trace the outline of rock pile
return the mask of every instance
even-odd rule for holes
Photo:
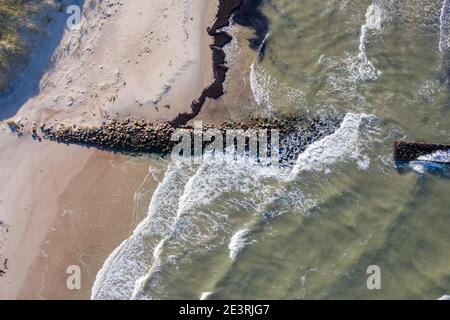
[[[450,145],[434,144],[419,142],[396,141],[394,145],[394,159],[397,161],[412,161],[417,160],[421,156],[428,155],[438,151],[445,151],[450,150]]]
[[[193,136],[194,128],[186,125],[180,126],[175,125],[171,122],[149,122],[142,120],[110,120],[97,127],[82,127],[62,125],[41,126],[40,130],[44,139],[63,143],[84,145],[112,151],[123,152],[168,154],[177,143],[171,140],[173,134],[176,129],[187,129]],[[341,122],[341,118],[323,117],[310,118],[302,117],[288,117],[280,119],[269,119],[253,118],[247,121],[241,122],[226,121],[218,124],[204,124],[202,128],[204,132],[210,129],[218,129],[225,135],[227,130],[233,129],[246,131],[251,130],[280,130],[280,151],[284,159],[295,159],[299,153],[303,151],[307,145],[333,132]],[[33,129],[33,137],[41,139],[40,135]]]
[[[96,147],[96,148],[122,152],[136,152],[166,154],[172,149],[174,142],[169,141],[175,128],[167,122],[148,123],[142,120],[128,120],[124,121],[116,120],[111,120],[103,123],[100,127],[81,127],[60,125],[56,127],[52,126],[48,127],[44,125],[40,127],[44,139],[62,143],[79,144]]]

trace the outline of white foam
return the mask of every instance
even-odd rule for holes
[[[429,164],[426,163],[428,162],[432,162],[445,164],[450,163],[450,150],[446,151],[439,151],[426,155],[421,156],[417,158],[418,159],[414,161],[410,161],[408,165],[413,171],[419,174],[423,174],[427,173],[430,169]]]
[[[446,150],[448,151],[438,151],[431,154],[418,157],[418,159],[416,160],[423,161],[435,162],[446,163],[450,163],[450,150]]]
[[[363,119],[373,117],[365,114],[360,114],[348,113],[344,118],[339,128],[332,134],[308,146],[306,150],[298,157],[291,174],[291,178],[296,177],[301,171],[322,171],[329,165],[338,161],[348,158],[356,161],[359,169],[367,169],[370,164],[368,157],[362,155],[359,148],[360,138],[360,126]]]
[[[273,113],[273,107],[271,101],[270,90],[275,86],[275,82],[273,78],[261,67],[257,66],[257,62],[261,53],[261,51],[266,44],[268,40],[272,33],[267,33],[258,50],[255,58],[253,62],[250,67],[250,86],[255,100],[259,106],[265,105],[267,108],[268,114],[270,117]]]
[[[268,116],[272,116],[276,106],[273,100],[274,95],[282,97],[287,103],[297,104],[303,102],[305,98],[305,94],[301,89],[288,86],[283,83],[280,83],[265,70],[263,66],[257,63],[256,58],[250,67],[250,77],[249,75],[250,85],[254,99],[258,106],[265,107]]]
[[[108,258],[97,276],[92,292],[92,299],[150,299],[157,296],[164,280],[161,270],[182,267],[177,262],[174,266],[174,257],[181,258],[199,250],[210,250],[228,244],[230,258],[235,261],[241,251],[248,243],[247,237],[251,230],[249,226],[260,219],[261,212],[267,212],[270,217],[270,205],[277,201],[277,215],[282,214],[294,206],[299,208],[313,203],[314,199],[305,199],[297,187],[287,193],[283,186],[290,183],[290,168],[267,167],[239,158],[238,161],[227,161],[225,165],[223,161],[205,161],[200,165],[190,165],[183,163],[172,163],[168,168],[164,178],[156,190],[150,204],[148,216],[136,229],[131,237],[122,243]],[[348,156],[361,162],[366,159],[360,155],[358,147],[359,126],[365,115],[347,114],[336,133],[310,146],[299,158],[294,169],[294,176],[303,170],[311,169],[318,170],[328,164]]]
[[[181,252],[193,252],[200,249],[210,249],[229,241],[235,228],[232,222],[233,215],[239,215],[254,210],[271,195],[276,187],[272,182],[267,186],[263,183],[264,179],[278,180],[282,175],[279,168],[262,167],[240,158],[239,161],[232,161],[224,165],[222,161],[205,161],[199,166],[186,164],[181,162],[170,165],[163,180],[156,190],[151,202],[148,216],[136,229],[131,237],[112,253],[97,276],[92,292],[92,299],[131,299],[152,298],[152,291],[159,290],[160,270],[173,266],[173,257]],[[217,201],[221,206],[210,206],[211,201]],[[247,219],[252,220],[252,214]]]
[[[132,300],[136,300],[144,297],[142,293],[144,292],[147,284],[153,280],[153,286],[157,285],[158,279],[157,274],[163,264],[161,260],[161,256],[163,249],[163,247],[167,240],[167,236],[158,243],[154,249],[153,254],[153,262],[147,274],[136,281],[131,297]]]
[[[381,8],[377,5],[373,4],[368,7],[365,17],[366,17],[366,24],[369,29],[373,29],[380,30],[382,26],[382,12]]]
[[[246,245],[246,236],[248,235],[249,231],[248,229],[243,229],[238,231],[233,235],[231,239],[228,247],[230,251],[229,255],[232,260],[235,261],[238,255]]]
[[[207,300],[209,297],[210,296],[214,293],[212,292],[202,292],[199,299],[202,300]]]
[[[174,218],[174,212],[176,212],[179,197],[189,175],[183,168],[174,166],[175,167],[169,167],[163,180],[156,189],[150,204],[148,216],[140,223],[133,233],[131,237],[126,240],[110,255],[97,275],[92,291],[91,299],[130,299],[134,293],[136,287],[142,286],[142,277],[144,277],[155,261],[155,257],[159,255],[162,246],[161,241],[169,234]]]
[[[274,81],[272,78],[263,68],[256,65],[256,60],[251,64],[250,71],[250,86],[255,100],[258,105],[261,106],[265,105],[267,107],[267,111],[270,116],[273,112],[273,108],[271,100],[271,96],[270,91],[275,85]]]
[[[381,9],[376,5],[373,4],[368,7],[366,15],[366,23],[361,26],[361,33],[359,43],[359,65],[358,69],[361,81],[376,80],[381,76],[381,72],[376,69],[371,61],[367,58],[366,48],[368,33],[368,31],[374,29],[378,30],[381,29]]]
[[[441,10],[440,19],[440,31],[439,48],[440,52],[444,52],[448,50],[450,47],[450,1],[448,0],[444,0],[443,3]]]

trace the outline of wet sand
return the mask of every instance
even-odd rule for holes
[[[0,262],[7,262],[7,269],[0,279],[0,299],[88,299],[96,274],[109,254],[130,235],[136,225],[147,213],[149,200],[157,184],[156,177],[165,171],[160,168],[149,176],[149,167],[157,164],[152,160],[131,158],[127,156],[71,145],[32,141],[28,130],[33,122],[57,125],[61,123],[80,124],[101,123],[106,117],[158,119],[172,120],[177,114],[190,110],[191,103],[213,79],[211,51],[209,47],[212,41],[205,29],[212,24],[217,8],[217,1],[186,0],[137,0],[132,2],[113,1],[111,5],[92,0],[92,7],[85,6],[81,29],[65,33],[55,53],[54,64],[40,81],[40,91],[20,108],[14,119],[24,124],[25,136],[19,139],[2,123],[0,129],[0,220],[2,224],[0,239]],[[66,268],[72,264],[81,267],[81,290],[69,291],[66,286]],[[7,108],[8,101],[14,101],[21,92],[14,92],[0,101]]]
[[[2,185],[0,192],[0,206],[2,219],[9,227],[5,244],[1,249],[2,255],[8,259],[8,269],[1,279],[0,299],[16,298],[27,299],[66,299],[70,298],[89,299],[90,289],[96,274],[111,251],[132,232],[133,228],[146,212],[148,203],[156,183],[149,171],[151,160],[141,159],[132,159],[125,156],[86,148],[44,142],[39,144],[26,138],[18,140],[3,131],[0,158],[3,165],[0,171],[0,178]],[[80,265],[82,278],[82,291],[69,291],[66,287],[66,268],[71,265]]]
[[[131,159],[103,152],[96,152],[89,157],[86,164],[77,176],[73,178],[58,200],[58,214],[40,248],[40,254],[33,262],[18,296],[19,299],[88,299],[91,293],[91,289],[97,273],[110,253],[125,239],[131,234],[137,224],[147,213],[149,201],[157,183],[148,172],[152,168],[148,161],[144,160]],[[80,266],[81,275],[81,290],[69,290],[65,284],[69,276],[66,272],[70,265]]]

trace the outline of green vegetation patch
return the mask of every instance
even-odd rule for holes
[[[27,6],[30,1],[26,0],[0,0],[0,93],[7,88],[11,73],[12,66],[10,65],[16,61],[24,57],[24,45],[20,38],[20,33],[21,27],[24,23],[27,13]]]

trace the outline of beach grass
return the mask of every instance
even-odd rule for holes
[[[20,22],[23,18],[25,14],[25,9],[26,1],[22,0],[0,0],[0,46],[3,48],[18,47],[20,42],[19,31]]]
[[[11,63],[24,55],[24,45],[20,38],[20,30],[26,16],[26,9],[29,2],[28,0],[0,0],[0,92],[7,88],[10,73],[12,68]]]

